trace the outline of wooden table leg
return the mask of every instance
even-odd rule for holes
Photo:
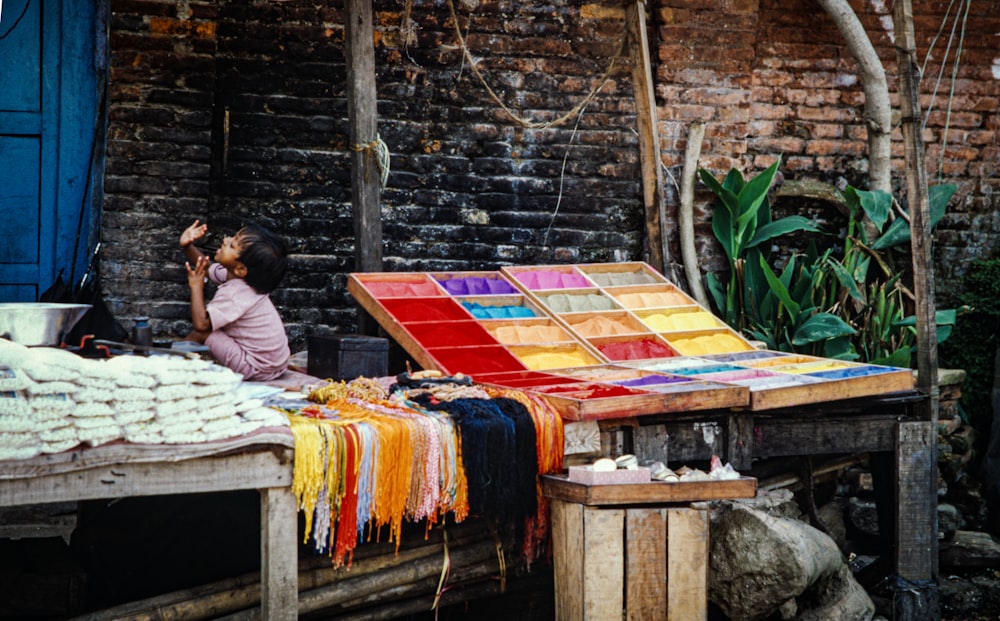
[[[298,614],[298,583],[297,514],[294,495],[289,487],[259,489],[261,497],[261,610],[263,621],[295,621]]]
[[[931,421],[901,422],[897,426],[896,457],[897,496],[898,506],[895,522],[895,538],[896,570],[901,581],[894,597],[893,608],[902,615],[895,617],[924,621],[931,621],[938,618],[938,590],[936,584],[938,568],[937,519],[937,498],[936,425]]]

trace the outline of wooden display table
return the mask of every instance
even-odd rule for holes
[[[664,459],[658,454],[645,454],[642,447],[666,445],[670,461],[683,464],[709,460],[715,454],[741,472],[749,472],[755,460],[779,457],[803,458],[847,454],[869,454],[875,483],[880,532],[887,555],[893,557],[896,574],[907,582],[929,586],[895,592],[894,598],[903,602],[912,599],[922,603],[914,609],[933,610],[926,602],[936,599],[937,554],[936,497],[937,468],[936,461],[937,430],[934,422],[917,407],[927,397],[916,391],[905,391],[892,394],[803,405],[760,412],[733,410],[668,414],[609,422],[601,428],[601,446],[606,454],[634,453],[641,459]],[[916,617],[914,621],[931,621],[932,613]]]
[[[543,493],[551,499],[553,535],[556,620],[561,621],[596,621],[621,618],[624,610],[626,621],[696,621],[707,619],[707,589],[709,546],[709,523],[707,507],[689,504],[695,501],[726,498],[754,497],[757,481],[746,477],[733,481],[670,483],[659,482],[603,485],[586,485],[569,481],[565,476],[542,476]]]
[[[143,445],[118,442],[94,448],[79,449],[23,460],[0,462],[0,506],[7,507],[31,504],[158,495],[215,492],[256,489],[261,495],[261,618],[272,621],[297,619],[297,510],[294,496],[291,491],[294,441],[289,428],[268,428],[243,436],[222,441],[185,445]]]

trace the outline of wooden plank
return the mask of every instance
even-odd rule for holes
[[[657,113],[646,26],[645,6],[644,2],[632,2],[625,5],[629,55],[632,60],[632,76],[640,150],[640,157],[649,259],[650,264],[666,275],[672,271],[663,229],[665,217],[662,213],[664,184],[657,126]]]
[[[625,569],[625,589],[626,621],[651,621],[667,618],[668,597],[667,592],[667,510],[662,508],[630,508],[626,510],[625,539],[626,552]]]
[[[261,503],[261,595],[262,616],[265,621],[294,621],[298,615],[298,579],[297,510],[295,497],[289,486],[260,489]]]
[[[553,528],[552,532],[554,572],[555,610],[557,621],[578,621],[583,618],[583,594],[580,586],[583,580],[583,545],[584,539],[583,506],[579,504],[553,499],[550,505]]]
[[[373,9],[369,0],[345,0],[345,50],[347,73],[347,97],[351,154],[351,168],[352,208],[354,224],[356,270],[367,272],[382,271],[382,225],[379,206],[380,194],[380,172],[378,167],[376,150],[371,146],[377,138],[377,99],[375,74]]]
[[[879,395],[900,391],[912,390],[914,384],[913,373],[909,370],[900,370],[865,376],[797,385],[791,385],[751,391],[750,402],[752,411],[758,411]]]
[[[690,386],[679,385],[676,389],[670,392],[642,394],[602,398],[574,398],[567,396],[549,394],[540,392],[566,420],[607,420],[619,418],[675,412],[686,412],[741,407],[748,403],[750,392],[746,387],[714,383],[691,382]]]
[[[696,501],[754,497],[756,492],[756,478],[742,476],[739,480],[717,481],[681,482],[670,483],[655,481],[643,483],[596,485],[587,485],[567,480],[567,475],[543,475],[542,480],[543,493],[549,497],[591,506],[617,506],[633,504],[650,504],[683,503]]]
[[[193,459],[172,463],[132,463],[116,464],[48,475],[43,474],[30,478],[0,480],[0,506],[139,496],[211,492],[290,486],[292,479],[292,463],[290,459],[279,459],[272,451]]]
[[[896,441],[895,422],[900,413],[890,409],[882,416],[873,415],[842,417],[826,417],[766,418],[758,416],[754,421],[753,456],[758,458],[827,453],[851,453],[875,451],[893,451]]]
[[[706,621],[708,612],[707,594],[709,547],[709,519],[707,509],[673,508],[666,511],[666,576],[668,609],[666,617],[667,621]]]
[[[582,621],[606,621],[612,619],[621,619],[624,608],[624,542],[625,510],[588,507],[583,507],[583,561],[582,565],[583,611]]]
[[[899,422],[896,450],[897,492],[896,534],[897,572],[902,578],[912,581],[928,581],[936,578],[937,559],[936,514],[936,427],[932,421]]]
[[[720,457],[729,462],[736,470],[744,470],[752,468],[752,455],[755,442],[754,431],[754,419],[751,413],[737,413],[730,416],[727,421],[726,448],[725,454]]]
[[[668,464],[668,456],[669,436],[666,431],[666,425],[641,425],[633,429],[633,452],[641,463],[648,461],[658,461],[664,464]]]
[[[729,429],[728,417],[707,416],[702,419],[692,418],[685,416],[683,420],[671,420],[668,416],[664,422],[669,439],[669,457],[672,462],[680,464],[688,464],[695,461],[708,461],[712,455],[726,456],[727,441],[727,434]]]

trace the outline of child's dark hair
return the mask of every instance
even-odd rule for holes
[[[287,246],[281,237],[260,225],[250,224],[240,230],[241,242],[241,250],[239,261],[245,266],[247,271],[244,280],[259,293],[267,294],[277,288],[285,274],[287,267]]]

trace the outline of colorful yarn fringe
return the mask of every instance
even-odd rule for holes
[[[310,400],[319,403],[289,414],[295,445],[293,491],[305,516],[305,541],[312,537],[316,551],[330,553],[334,566],[350,565],[354,548],[362,540],[379,541],[384,533],[399,548],[403,521],[426,521],[428,529],[450,513],[458,523],[471,513],[490,517],[500,524],[514,524],[524,535],[524,552],[529,561],[539,556],[548,528],[547,506],[541,494],[537,475],[562,470],[563,434],[561,417],[545,402],[517,391],[448,384],[391,392],[388,385],[365,377],[347,383],[333,383],[310,394]]]

